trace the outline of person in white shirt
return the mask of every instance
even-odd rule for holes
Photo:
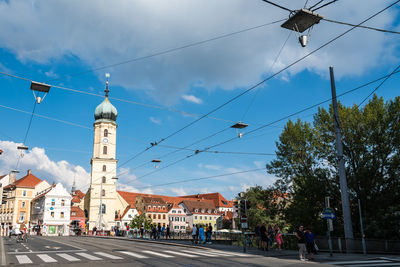
[[[195,244],[196,240],[196,236],[197,230],[196,225],[193,225],[192,230],[192,244]]]

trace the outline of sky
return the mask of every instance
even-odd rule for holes
[[[105,73],[110,73],[110,101],[118,109],[117,128],[118,189],[126,191],[173,195],[219,192],[230,200],[240,192],[254,185],[269,186],[277,179],[265,171],[265,164],[274,159],[277,141],[287,118],[249,134],[246,133],[331,97],[328,66],[334,66],[337,94],[341,93],[391,73],[397,66],[400,56],[399,35],[358,28],[353,30],[285,70],[281,70],[352,27],[321,21],[313,27],[309,35],[309,44],[303,48],[297,41],[299,34],[279,26],[290,13],[259,0],[170,0],[113,0],[8,1],[0,0],[0,72],[22,77],[26,80],[0,74],[0,148],[4,151],[0,158],[0,175],[15,169],[19,158],[20,178],[30,169],[39,178],[52,182],[61,182],[69,189],[75,179],[78,188],[85,192],[89,186],[93,138],[94,110],[104,99]],[[357,24],[395,1],[340,0],[317,11],[325,18]],[[364,25],[400,32],[398,4],[368,21]],[[31,126],[27,131],[35,100],[30,87],[30,80],[47,83],[53,86],[44,101],[36,106]],[[398,75],[392,75],[376,93],[387,101],[397,96],[400,82]],[[379,83],[375,83],[339,98],[343,105],[359,104]],[[168,136],[253,86],[250,91],[176,134]],[[306,1],[281,0],[279,4],[293,10],[303,8]],[[290,118],[310,121],[317,108],[313,108]],[[193,152],[230,140],[209,150],[221,152],[243,152],[248,154]],[[25,144],[29,147],[22,158],[16,147],[22,143],[28,131]],[[228,127],[239,121],[249,124],[247,128],[237,131]],[[152,143],[164,139],[162,143],[135,157]],[[188,150],[175,151],[174,147],[184,147],[203,139]],[[156,158],[163,160],[157,166],[150,162]],[[307,7],[317,2],[308,0]],[[228,176],[212,177],[230,173],[236,173]],[[265,83],[258,83],[271,76]]]

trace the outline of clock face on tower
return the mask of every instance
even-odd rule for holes
[[[104,137],[106,138],[103,138],[103,144],[108,144],[108,138]]]

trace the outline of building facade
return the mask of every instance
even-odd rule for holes
[[[32,200],[31,217],[31,225],[36,228],[40,228],[43,235],[60,235],[65,236],[69,235],[71,206],[71,194],[65,189],[61,183],[59,183],[54,186],[39,193],[39,195]]]

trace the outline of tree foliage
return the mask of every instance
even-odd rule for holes
[[[341,127],[344,156],[351,206],[354,232],[359,235],[359,220],[357,199],[361,200],[366,237],[375,237],[400,238],[399,230],[400,196],[400,96],[391,101],[386,102],[381,98],[374,96],[365,107],[361,108],[356,105],[347,108],[339,103],[338,110]],[[338,235],[343,233],[340,190],[335,145],[335,136],[332,107],[328,110],[320,108],[311,123],[299,120],[295,122],[289,121],[281,134],[277,143],[276,159],[267,164],[268,172],[279,177],[272,190],[282,193],[287,193],[290,197],[286,200],[290,202],[280,212],[280,217],[295,228],[299,223],[313,228],[315,232],[322,234],[326,228],[326,223],[319,217],[324,207],[324,197],[328,195],[331,199],[331,206],[337,210],[338,218],[335,222],[335,230]]]
[[[136,216],[131,220],[130,225],[131,228],[135,228],[138,229],[143,226],[145,230],[147,230],[151,229],[152,223],[152,219],[145,216],[145,214],[141,214],[141,215]]]

